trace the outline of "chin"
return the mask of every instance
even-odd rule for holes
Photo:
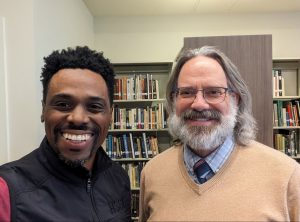
[[[73,157],[67,157],[69,156],[62,154],[64,153],[58,153],[59,157],[60,161],[61,160],[67,165],[73,168],[75,168],[81,166],[82,166],[91,158],[91,154],[90,154],[86,157],[80,156],[76,157],[72,156]]]
[[[197,147],[195,148],[189,145],[190,148],[193,152],[201,157],[205,157],[211,153],[216,150],[217,147],[213,148],[201,147],[202,148]]]

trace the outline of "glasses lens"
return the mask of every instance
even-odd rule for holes
[[[195,97],[196,93],[197,95],[197,90],[193,88],[178,88],[178,95],[183,98],[191,98]]]
[[[207,88],[203,90],[203,95],[205,99],[208,103],[216,103],[224,101],[226,93],[226,89],[225,88],[215,87],[213,88]]]
[[[182,87],[177,89],[177,95],[179,98],[186,99],[195,99],[196,96],[199,90],[203,92],[203,97],[207,103],[212,103],[210,104],[216,103],[220,103],[224,101],[226,94],[227,88],[218,87],[214,87],[202,89],[198,89],[191,87]]]

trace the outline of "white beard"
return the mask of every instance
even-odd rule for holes
[[[236,121],[236,117],[238,110],[238,108],[234,100],[231,97],[230,102],[230,108],[229,113],[225,116],[221,114],[221,118],[220,122],[215,125],[211,126],[188,126],[185,121],[183,117],[178,117],[174,112],[170,114],[168,121],[169,127],[169,131],[172,136],[179,139],[184,143],[188,145],[195,153],[199,153],[203,151],[210,152],[214,150],[224,142],[227,137],[233,135],[233,133]]]

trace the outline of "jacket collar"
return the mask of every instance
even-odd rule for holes
[[[50,146],[46,137],[45,136],[40,145],[39,150],[40,151],[38,156],[39,160],[48,171],[56,177],[62,180],[72,183],[82,183],[83,179],[85,181],[87,178],[92,177],[94,178],[111,166],[112,162],[105,152],[102,147],[99,147],[96,152],[95,161],[91,173],[85,168],[81,166],[79,167],[73,168],[67,165],[61,160],[59,159],[58,155],[51,146]]]

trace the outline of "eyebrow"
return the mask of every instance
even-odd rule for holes
[[[89,96],[89,100],[93,102],[101,102],[106,104],[107,102],[104,98],[93,96],[91,96],[90,98]]]
[[[53,96],[51,100],[56,99],[69,99],[73,98],[69,95],[67,94],[62,94],[64,93],[60,94],[57,94]]]

